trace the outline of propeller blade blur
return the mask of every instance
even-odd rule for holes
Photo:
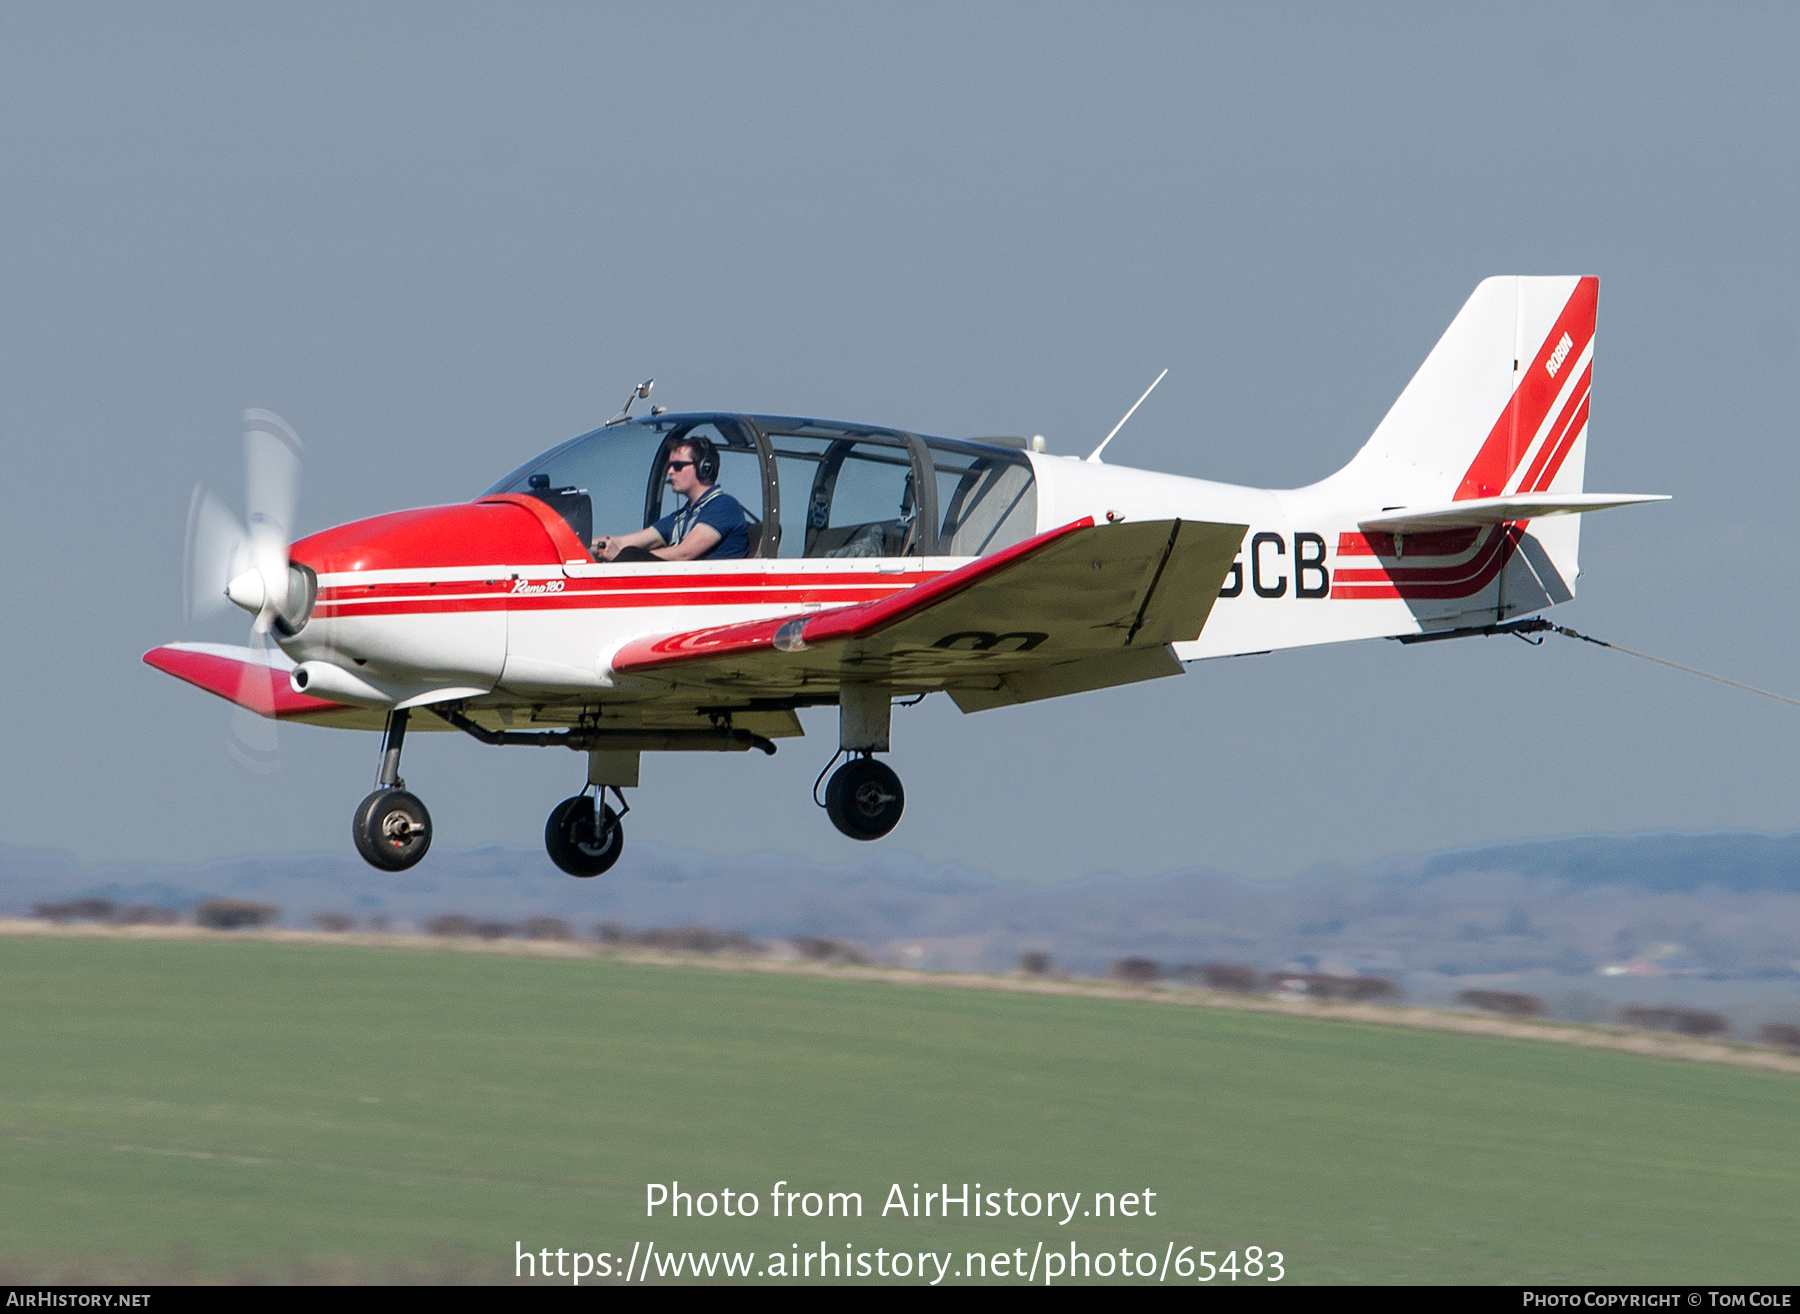
[[[274,616],[287,608],[289,587],[288,554],[297,508],[302,447],[296,431],[278,414],[265,408],[250,408],[244,412],[246,502],[252,566],[262,577],[264,602],[256,622],[256,632],[265,633]]]
[[[273,719],[275,706],[273,680],[279,678],[286,683],[286,671],[274,671],[266,664],[268,643],[262,631],[254,629],[250,644],[266,660],[261,664],[245,664],[240,676],[237,703],[231,710],[227,734],[227,748],[233,758],[246,770],[255,774],[272,774],[279,770],[279,724]]]
[[[187,527],[183,581],[185,618],[190,621],[215,615],[230,605],[225,592],[231,581],[252,566],[251,538],[242,524],[217,496],[197,483],[191,496]]]

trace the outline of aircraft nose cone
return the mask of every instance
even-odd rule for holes
[[[230,582],[225,590],[227,598],[236,605],[253,614],[259,614],[263,609],[266,599],[265,584],[259,571],[253,569],[243,572]]]

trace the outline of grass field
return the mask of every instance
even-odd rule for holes
[[[479,1281],[511,1280],[516,1246],[621,1254],[643,1241],[665,1248],[773,1252],[804,1248],[992,1251],[1037,1245],[1163,1253],[1168,1242],[1222,1252],[1254,1245],[1283,1252],[1290,1281],[1792,1281],[1800,1180],[1800,1078],[1555,1045],[1207,1009],[567,960],[230,943],[7,939],[0,954],[0,1265],[27,1279],[54,1271],[292,1275],[296,1263],[376,1277],[392,1262]],[[890,1184],[948,1183],[1051,1192],[1156,1191],[1155,1219],[880,1218]],[[760,1192],[754,1219],[644,1219],[645,1183],[674,1180],[686,1189]],[[767,1194],[779,1178],[793,1190],[861,1191],[862,1221],[771,1218]]]

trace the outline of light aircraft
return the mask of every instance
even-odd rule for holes
[[[944,691],[966,713],[1175,675],[1196,660],[1379,637],[1411,642],[1547,628],[1535,613],[1574,596],[1581,513],[1665,498],[1583,492],[1598,282],[1593,277],[1495,277],[1482,282],[1367,442],[1337,474],[1303,488],[1268,491],[1105,464],[1101,445],[1085,459],[1046,453],[1040,440],[935,438],[873,425],[726,413],[628,415],[644,383],[611,422],[525,461],[468,504],[397,511],[290,541],[300,442],[274,412],[246,412],[248,528],[199,490],[190,517],[190,579],[196,600],[228,599],[254,616],[251,647],[177,642],[146,653],[145,661],[268,719],[383,732],[376,787],[355,811],[355,844],[372,865],[398,871],[420,861],[432,841],[431,818],[398,771],[408,726],[464,733],[486,745],[561,746],[587,754],[586,789],[556,806],[545,829],[549,857],[576,877],[605,872],[622,852],[624,789],[637,785],[643,752],[763,750],[803,733],[797,708],[836,705],[840,732],[825,807],[841,832],[868,841],[891,832],[905,804],[899,777],[873,755],[889,749],[892,702]],[[676,508],[666,484],[672,450],[698,435],[717,448],[716,480],[744,505],[750,543],[743,559],[607,563],[589,551],[596,532],[637,530]]]

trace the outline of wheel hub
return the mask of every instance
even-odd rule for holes
[[[871,781],[865,783],[855,791],[854,797],[857,808],[866,815],[875,816],[886,806],[895,800],[896,796],[886,790],[877,782]]]

